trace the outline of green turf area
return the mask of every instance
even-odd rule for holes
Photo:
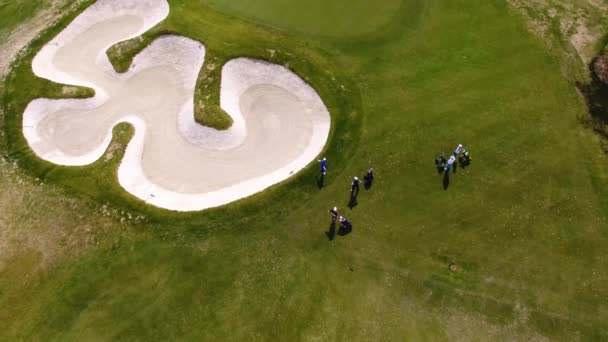
[[[48,6],[48,2],[41,0],[0,0],[0,39],[4,38],[5,36],[19,24],[33,16],[35,13]]]
[[[564,340],[608,340],[608,257],[608,167],[597,136],[580,122],[588,115],[575,87],[561,76],[558,58],[546,52],[541,41],[528,33],[525,22],[501,0],[415,0],[369,2],[336,2],[325,10],[321,1],[288,6],[283,2],[173,1],[169,18],[132,47],[135,52],[161,33],[178,33],[203,41],[216,64],[209,85],[199,81],[199,91],[216,92],[221,62],[237,56],[256,57],[287,65],[316,88],[332,113],[332,136],[327,148],[329,170],[323,190],[316,187],[316,165],[261,194],[228,206],[199,213],[179,214],[150,208],[126,194],[114,179],[120,153],[85,168],[57,167],[34,158],[18,129],[24,106],[36,96],[60,96],[60,88],[32,76],[29,63],[34,53],[24,55],[8,79],[2,99],[6,120],[3,127],[2,168],[21,176],[19,183],[2,180],[8,187],[44,183],[45,195],[28,199],[11,216],[10,226],[22,235],[42,231],[36,241],[58,234],[57,250],[78,250],[49,265],[42,260],[51,257],[32,248],[11,258],[0,271],[0,340],[373,340],[530,340],[542,337]],[[473,165],[452,175],[446,191],[432,161],[440,151],[450,152],[461,142],[472,152]],[[352,234],[329,241],[325,234],[329,225],[328,209],[335,205],[355,223]],[[372,165],[378,174],[372,189],[361,191],[358,207],[347,209],[351,177],[362,175]],[[115,129],[115,144],[125,145],[131,135],[128,126]],[[34,51],[61,29],[59,25],[34,43]],[[91,231],[98,232],[76,248],[69,242]],[[40,215],[42,229],[27,230]],[[86,228],[73,228],[73,221],[86,223]],[[128,63],[128,52],[115,63]]]
[[[215,9],[264,25],[281,29],[309,34],[340,38],[354,37],[372,33],[380,30],[391,24],[393,20],[397,21],[404,18],[397,16],[402,0],[385,0],[380,3],[363,0],[344,0],[326,1],[320,0],[300,1],[278,0],[255,1],[239,0],[234,1],[228,0],[207,0],[203,2]]]

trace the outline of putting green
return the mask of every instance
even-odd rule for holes
[[[275,0],[266,1],[228,0],[205,0],[204,3],[220,11],[269,26],[289,31],[294,31],[309,34],[340,38],[351,38],[372,33],[390,25],[392,21],[399,19],[398,14],[402,0],[385,0],[381,4],[365,0],[343,0],[325,1],[321,0],[301,1]]]
[[[76,170],[51,165],[36,158],[23,139],[20,114],[34,97],[62,95],[62,88],[33,77],[30,63],[36,51],[62,29],[52,29],[21,58],[5,84],[2,103],[5,114],[2,149],[4,177],[0,177],[4,210],[0,233],[8,230],[20,251],[0,265],[0,338],[7,340],[339,340],[608,340],[608,256],[608,166],[597,135],[580,123],[588,113],[574,86],[562,77],[558,59],[546,52],[543,43],[527,31],[526,23],[502,0],[405,1],[389,20],[391,29],[367,30],[363,39],[337,39],[333,31],[326,34],[309,33],[246,13],[247,8],[217,11],[198,1],[173,1],[168,19],[142,41],[142,46],[166,31],[202,41],[207,49],[206,59],[218,64],[241,55],[287,65],[316,89],[332,115],[332,130],[327,150],[329,169],[322,190],[317,185],[317,165],[313,164],[299,176],[251,198],[218,209],[180,215],[146,207],[128,197],[115,180],[122,149],[133,132],[124,126],[115,130],[113,153],[104,161]],[[432,161],[440,151],[449,152],[460,142],[473,154],[472,166],[452,174],[446,191]],[[329,208],[335,206],[354,223],[353,233],[328,241]],[[347,209],[351,177],[361,176],[370,165],[378,175],[370,190],[361,189],[356,208]],[[282,8],[285,18],[296,18],[302,7],[283,8],[273,2],[260,2],[267,14]],[[197,91],[212,93],[216,83],[200,83]],[[321,10],[314,21],[329,23],[334,19]],[[345,7],[345,18],[362,14]],[[305,26],[316,27],[312,19]]]

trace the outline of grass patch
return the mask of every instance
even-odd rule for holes
[[[21,23],[31,17],[36,13],[48,7],[50,3],[40,0],[0,0],[0,39],[4,39],[7,35]]]
[[[305,2],[293,2],[278,0],[270,0],[263,2],[253,2],[242,0],[231,1],[223,0],[211,0],[204,3],[216,10],[246,19],[261,25],[286,31],[310,35],[338,38],[353,38],[375,33],[390,25],[393,20],[398,20],[396,13],[401,5],[401,1],[395,0],[384,0],[381,6],[365,0],[337,0],[329,3],[316,0]]]
[[[369,30],[339,38],[284,26],[260,14],[253,16],[202,2],[171,1],[171,16],[120,56],[124,57],[140,49],[159,34],[180,34],[202,41],[217,64],[214,73],[229,59],[242,56],[258,58],[285,65],[309,82],[320,94],[332,114],[332,136],[325,153],[330,162],[325,188],[316,187],[316,165],[263,193],[218,209],[196,213],[178,214],[148,207],[128,195],[117,185],[115,173],[122,149],[85,168],[65,168],[40,161],[30,151],[20,132],[21,113],[29,101],[39,96],[62,96],[61,87],[33,77],[29,64],[35,52],[70,20],[47,32],[15,65],[1,96],[7,124],[3,128],[2,156],[24,176],[62,191],[58,198],[71,198],[88,204],[79,210],[90,217],[95,227],[117,226],[101,233],[109,243],[90,246],[77,257],[70,257],[32,281],[13,269],[0,275],[0,319],[0,335],[0,339],[81,339],[336,340],[476,340],[535,340],[544,336],[566,340],[606,340],[608,315],[602,299],[608,296],[605,249],[608,244],[608,168],[596,136],[578,123],[586,108],[573,86],[560,75],[560,64],[502,1],[403,1],[390,23],[380,31]],[[452,175],[446,192],[431,160],[442,150],[449,152],[459,142],[470,148],[473,165]],[[324,234],[329,224],[327,209],[336,205],[355,224],[353,233],[329,242]],[[350,179],[372,165],[378,174],[372,189],[362,190],[357,208],[347,209]],[[93,213],[94,203],[110,203],[109,207],[144,219],[138,223],[103,223]],[[122,146],[130,140],[130,126],[116,127],[112,144]],[[27,223],[23,217],[47,217],[34,205],[13,220]],[[16,264],[28,266],[37,263],[36,254],[27,254]],[[279,20],[289,22],[300,15],[296,6]],[[306,21],[308,26],[333,19],[320,16]],[[458,272],[448,270],[451,262],[459,266]]]

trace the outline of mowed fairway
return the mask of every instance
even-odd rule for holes
[[[339,39],[352,38],[382,30],[393,21],[403,19],[398,13],[401,5],[401,0],[386,0],[378,4],[363,0],[348,1],[342,0],[327,2],[315,0],[303,2],[283,0],[269,0],[261,2],[254,2],[243,0],[232,1],[220,0],[210,0],[205,2],[213,8],[269,27],[291,30],[305,34],[313,34],[328,37],[334,37]]]
[[[79,169],[56,167],[34,158],[20,133],[20,116],[30,99],[47,94],[57,96],[57,88],[32,76],[26,55],[8,79],[2,101],[6,117],[3,129],[2,156],[21,165],[18,171],[63,190],[39,201],[61,201],[64,197],[80,199],[82,216],[90,216],[92,229],[100,229],[104,243],[92,245],[50,267],[39,267],[41,256],[35,252],[18,255],[0,269],[0,340],[354,340],[385,341],[454,340],[608,339],[608,167],[596,135],[580,123],[587,114],[575,87],[562,77],[557,59],[549,54],[503,0],[428,0],[336,1],[326,9],[322,0],[291,4],[286,1],[174,1],[161,31],[178,33],[205,42],[210,60],[246,55],[286,63],[316,88],[332,114],[332,135],[326,151],[329,167],[323,190],[316,186],[317,165],[264,193],[226,207],[193,214],[176,214],[150,208],[126,195],[113,178],[118,159]],[[472,152],[472,166],[452,174],[446,191],[432,161],[440,151],[451,152],[461,142]],[[335,205],[355,224],[353,233],[330,242],[325,234],[329,225],[328,209]],[[347,209],[351,177],[362,176],[369,165],[378,172],[372,189],[361,190],[356,208]],[[100,204],[118,205],[133,216],[146,216],[142,223],[96,222]],[[34,199],[27,216],[41,215]],[[124,129],[117,129],[116,141],[125,144]],[[14,229],[28,231],[18,223],[25,218],[15,215]],[[48,229],[61,229],[62,222],[53,222]]]

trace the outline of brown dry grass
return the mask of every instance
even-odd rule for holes
[[[601,46],[597,45],[608,32],[608,23],[605,19],[608,15],[608,3],[599,0],[508,0],[509,4],[526,18],[529,30],[541,38],[548,48],[562,57],[562,66],[567,77],[577,81],[587,81],[587,66],[597,54]]]
[[[8,161],[7,157],[0,151],[0,217],[0,274],[21,261],[28,260],[26,268],[19,271],[33,274],[39,271],[44,271],[66,257],[78,255],[90,246],[110,245],[115,242],[107,236],[113,229],[125,229],[134,223],[141,221],[141,217],[135,218],[117,209],[112,209],[107,205],[85,203],[64,193],[61,189],[41,183],[38,179],[33,179],[24,174],[17,164]],[[43,9],[8,34],[8,38],[0,43],[0,48],[3,52],[0,58],[0,92],[3,88],[2,79],[8,73],[11,61],[41,32],[78,7],[83,1],[53,0],[48,8]],[[74,87],[64,86],[63,95],[71,95],[78,89]],[[0,108],[0,127],[4,125],[4,114]],[[97,207],[91,211],[92,205]],[[108,153],[109,159],[113,153]]]
[[[116,242],[111,239],[112,230],[124,230],[143,219],[106,205],[93,204],[74,198],[55,186],[48,185],[24,175],[16,164],[8,162],[6,158],[0,157],[0,234],[0,273],[6,268],[8,263],[26,252],[40,256],[32,272],[39,268],[43,271],[65,257],[78,255],[88,247],[110,245]]]
[[[594,64],[594,67],[595,73],[600,80],[605,83],[608,84],[608,52],[604,53],[598,57]]]

